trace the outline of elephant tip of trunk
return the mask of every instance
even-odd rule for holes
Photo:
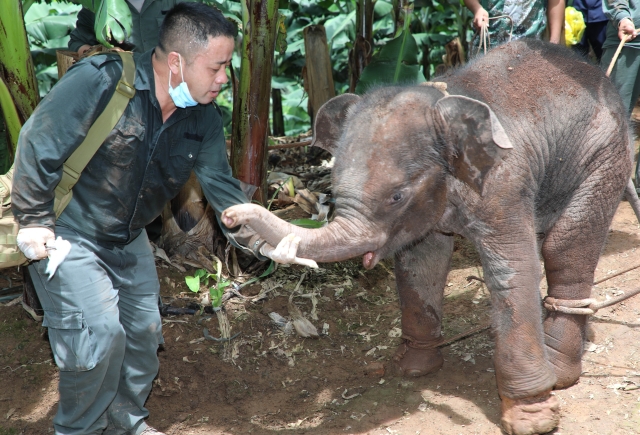
[[[221,222],[228,228],[232,228],[238,226],[237,220],[238,222],[237,216],[235,212],[232,207],[223,211],[220,218]]]
[[[265,215],[269,215],[271,213],[262,206],[250,203],[242,203],[244,204],[239,204],[229,207],[223,211],[220,217],[221,222],[228,228],[233,228],[243,224],[247,224],[250,220],[258,218],[264,218]]]

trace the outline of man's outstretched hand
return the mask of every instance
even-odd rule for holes
[[[318,268],[317,264],[314,260],[297,257],[297,250],[301,239],[293,234],[289,234],[283,238],[275,248],[268,244],[264,244],[260,249],[260,253],[278,263],[287,264],[298,264],[314,268]]]

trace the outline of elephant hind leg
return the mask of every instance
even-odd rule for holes
[[[561,300],[578,300],[590,297],[595,270],[624,185],[622,182],[619,191],[613,191],[612,186],[584,186],[573,198],[580,198],[571,203],[557,221],[543,242],[542,249],[548,286],[548,295]],[[586,331],[587,315],[575,315],[548,311],[544,323],[545,341],[548,359],[554,370],[558,379],[554,388],[565,388],[577,382],[581,373],[581,360]]]
[[[434,233],[417,245],[396,254],[396,262],[395,273],[401,311],[403,343],[397,349],[392,362],[392,371],[397,375],[416,377],[436,371],[442,366],[444,360],[437,346],[441,341],[441,326],[443,293],[449,269],[451,256],[453,249],[453,237]]]

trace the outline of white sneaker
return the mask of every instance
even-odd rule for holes
[[[146,426],[148,427],[139,434],[142,435],[166,435],[166,434],[155,429],[149,426]]]

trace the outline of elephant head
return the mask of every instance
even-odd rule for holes
[[[321,107],[315,119],[313,144],[331,152],[335,158],[332,178],[336,209],[335,219],[325,227],[313,230],[296,227],[281,220],[261,207],[250,204],[233,206],[223,212],[222,221],[228,228],[247,223],[273,247],[287,234],[294,233],[302,238],[297,255],[319,261],[338,261],[362,255],[365,268],[373,268],[379,260],[425,236],[442,217],[447,203],[448,178],[455,177],[481,196],[487,175],[502,159],[512,145],[497,117],[485,103],[462,96],[445,96],[438,90],[428,87],[388,87],[379,89],[362,97],[346,94],[333,98]]]

